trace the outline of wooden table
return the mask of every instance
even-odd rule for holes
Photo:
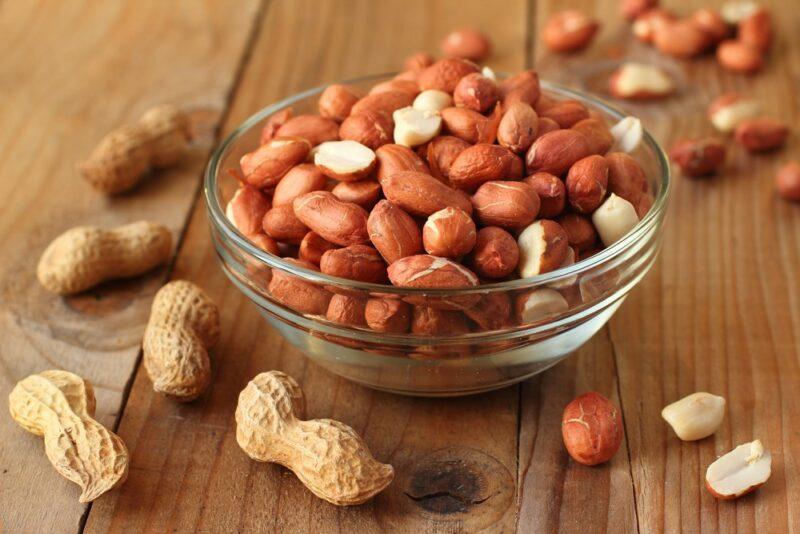
[[[771,179],[778,164],[799,153],[796,132],[788,148],[775,155],[748,156],[731,143],[727,168],[720,177],[695,182],[676,177],[661,259],[607,326],[573,357],[523,384],[480,396],[442,400],[405,398],[368,390],[338,378],[310,363],[265,324],[254,308],[223,276],[211,247],[200,189],[202,169],[214,144],[248,115],[274,100],[324,82],[395,69],[410,52],[435,49],[444,32],[464,24],[479,25],[493,37],[497,50],[488,63],[497,70],[514,71],[536,64],[544,77],[595,90],[621,56],[663,63],[680,80],[681,93],[664,104],[628,105],[667,147],[678,136],[712,133],[703,109],[724,90],[738,89],[762,98],[766,112],[797,124],[800,69],[799,11],[772,0],[778,38],[764,73],[750,78],[723,73],[711,56],[688,63],[668,60],[632,40],[614,1],[507,0],[492,6],[482,0],[320,0],[116,1],[102,2],[3,0],[0,4],[0,143],[4,159],[0,242],[0,399],[26,374],[62,367],[90,379],[97,388],[99,421],[116,427],[132,453],[127,484],[88,506],[78,504],[78,488],[53,472],[39,440],[0,415],[0,530],[4,532],[227,532],[514,531],[776,532],[800,530],[800,209],[775,198]],[[258,371],[282,369],[296,377],[307,393],[309,416],[339,418],[363,435],[377,458],[394,464],[398,479],[370,504],[339,509],[313,497],[287,469],[250,461],[236,444],[233,414],[238,393]],[[223,338],[214,352],[214,387],[192,405],[177,404],[155,394],[139,362],[141,337],[154,293],[167,279],[184,278],[202,285],[221,306]],[[168,224],[177,243],[173,262],[150,275],[65,299],[46,293],[35,281],[35,266],[41,251],[55,235],[76,224],[115,225],[144,218]],[[90,190],[73,168],[105,132],[163,101],[190,107],[199,142],[185,163],[148,181],[131,194],[108,199]],[[560,410],[578,392],[598,390],[622,407],[626,429],[622,449],[608,465],[589,469],[570,461],[561,444]],[[773,452],[773,478],[755,494],[733,502],[718,502],[702,487],[705,468],[718,454],[757,437]],[[723,426],[711,439],[682,444],[659,418],[663,405],[698,389],[725,395],[729,409]],[[605,26],[592,48],[580,55],[561,59],[542,50],[534,36],[551,11],[575,6],[597,15]],[[665,2],[686,14],[692,2]]]

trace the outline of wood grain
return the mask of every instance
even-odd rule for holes
[[[797,417],[800,403],[791,385],[799,383],[798,302],[800,211],[774,196],[773,179],[778,163],[799,155],[796,138],[778,155],[751,156],[729,140],[726,170],[708,181],[690,181],[676,173],[661,259],[610,322],[603,339],[598,334],[589,345],[611,342],[599,356],[613,355],[616,364],[632,472],[639,529],[643,532],[731,532],[792,531],[800,528],[797,506],[800,500],[797,464],[800,435],[787,423]],[[536,15],[541,24],[552,11],[576,6],[602,19],[603,29],[594,45],[585,53],[563,59],[540,49],[536,57],[542,74],[603,95],[608,74],[624,57],[659,64],[678,80],[678,95],[660,104],[614,103],[641,117],[647,127],[666,148],[678,138],[717,134],[704,116],[709,101],[726,91],[735,90],[756,96],[765,102],[765,112],[796,123],[798,108],[790,81],[798,69],[797,15],[781,9],[777,1],[768,6],[778,15],[777,40],[764,73],[751,78],[724,73],[711,55],[691,61],[674,61],[633,40],[627,25],[606,15],[616,9],[616,1],[540,3]],[[769,483],[755,494],[733,502],[716,501],[703,487],[706,467],[719,455],[757,437],[773,452],[773,473]],[[696,443],[681,443],[660,418],[662,406],[699,389],[723,395],[729,401],[724,426],[713,437]],[[688,2],[669,4],[681,15],[692,11]],[[603,373],[597,374],[589,388],[604,384]]]
[[[40,254],[50,240],[70,227],[81,224],[115,225],[143,218],[165,223],[178,239],[197,192],[199,176],[210,146],[214,127],[236,75],[255,5],[236,1],[236,10],[217,1],[199,9],[197,5],[143,1],[128,5],[120,2],[97,3],[4,1],[0,10],[0,53],[3,59],[0,89],[3,103],[0,118],[0,146],[5,157],[0,190],[4,203],[0,218],[0,244],[3,250],[0,281],[0,397],[5,400],[14,384],[29,374],[51,368],[69,369],[95,383],[98,420],[113,426],[137,360],[141,336],[151,298],[168,273],[164,268],[135,281],[113,284],[67,300],[47,293],[35,281],[35,267]],[[170,101],[190,107],[198,139],[190,155],[176,168],[153,177],[131,194],[108,199],[93,191],[75,171],[75,165],[107,131],[121,123],[133,120],[150,106]],[[79,488],[59,476],[47,461],[40,438],[27,434],[6,415],[0,417],[0,524],[8,532],[77,532],[86,507],[78,503]]]
[[[726,172],[711,180],[694,182],[677,175],[661,261],[611,323],[610,332],[616,352],[642,530],[772,532],[797,531],[800,525],[797,509],[800,497],[797,463],[800,452],[800,436],[791,423],[800,413],[800,400],[795,389],[800,379],[800,324],[798,317],[800,236],[800,210],[774,196],[773,176],[779,163],[799,156],[796,134],[788,147],[777,154],[752,156],[730,141]],[[674,68],[685,76],[684,90],[673,100],[682,112],[649,117],[647,121],[667,147],[677,138],[714,133],[702,115],[709,101],[728,89],[754,95],[764,102],[764,112],[796,124],[798,116],[796,90],[789,81],[797,66],[798,12],[781,9],[781,2],[766,2],[775,14],[777,39],[765,71],[752,79],[722,72],[711,58],[689,63],[673,62]],[[742,443],[760,438],[773,454],[772,478],[757,493],[730,503],[716,500],[701,487],[707,465],[721,454]],[[697,443],[681,443],[666,426],[655,424],[662,406],[698,389],[720,394],[728,400],[724,426],[712,437]]]
[[[677,96],[658,104],[617,103],[639,117],[667,148],[678,137],[714,134],[704,115],[707,102],[727,89],[760,96],[768,113],[798,122],[797,80],[800,76],[799,14],[776,0],[764,1],[775,12],[778,38],[764,73],[750,78],[723,73],[712,56],[689,62],[674,61],[633,40],[613,0],[511,0],[487,14],[487,3],[478,1],[258,0],[230,2],[41,3],[1,0],[0,13],[1,94],[0,145],[8,156],[0,187],[5,202],[0,221],[4,261],[0,269],[0,399],[25,375],[55,366],[75,371],[96,383],[99,420],[111,425],[119,416],[119,432],[131,450],[132,468],[126,485],[94,502],[86,518],[75,486],[56,475],[44,456],[40,441],[0,416],[0,532],[80,532],[121,532],[475,532],[800,532],[800,435],[794,426],[800,409],[800,210],[774,197],[772,179],[778,163],[800,156],[797,134],[778,155],[750,156],[730,142],[727,170],[716,178],[693,182],[676,175],[661,259],[606,327],[570,359],[522,385],[465,399],[411,399],[372,391],[342,380],[308,361],[267,324],[222,274],[211,245],[197,184],[211,144],[253,112],[278,99],[324,82],[396,69],[407,54],[422,49],[433,52],[446,30],[476,24],[493,36],[496,50],[489,63],[494,69],[514,71],[535,62],[543,77],[603,95],[608,74],[624,58],[659,63],[680,82]],[[299,380],[307,395],[309,416],[343,420],[363,435],[377,459],[394,464],[398,477],[388,490],[364,506],[340,509],[314,498],[286,468],[252,462],[236,444],[233,414],[238,393],[257,372],[281,368]],[[221,305],[223,340],[213,352],[215,385],[198,401],[182,406],[153,393],[144,369],[136,369],[142,330],[153,294],[167,277],[195,280]],[[165,222],[181,240],[174,263],[141,279],[108,285],[78,297],[63,300],[43,292],[32,274],[40,251],[58,232],[80,223],[114,225],[140,218]],[[183,165],[153,178],[129,195],[107,200],[87,188],[73,166],[106,131],[162,101],[189,106],[199,141]],[[609,464],[592,469],[577,465],[564,452],[560,432],[561,409],[575,394],[597,389],[621,407],[627,433],[621,450]],[[758,436],[773,453],[773,476],[757,493],[734,502],[717,502],[702,487],[705,468],[717,455]],[[720,432],[698,443],[681,443],[659,417],[663,405],[698,389],[725,395],[729,410]],[[543,50],[535,38],[550,13],[575,7],[599,17],[604,27],[590,49],[563,57]],[[684,0],[667,4],[682,15],[696,7]]]
[[[515,523],[515,497],[518,390],[510,388],[480,397],[446,400],[411,399],[375,392],[340,379],[309,362],[261,319],[255,308],[223,277],[210,244],[204,206],[197,206],[172,276],[192,280],[205,287],[222,308],[223,339],[214,352],[214,387],[191,406],[178,405],[154,394],[143,368],[138,372],[119,430],[132,452],[133,468],[125,487],[94,504],[86,525],[88,532],[118,531],[367,532],[386,530],[399,532],[444,531],[511,531]],[[282,97],[327,81],[397,69],[405,56],[424,48],[433,52],[445,31],[477,18],[483,10],[480,2],[396,2],[344,1],[317,2],[307,1],[269,3],[224,129],[230,131],[249,114]],[[296,377],[306,391],[309,417],[331,417],[345,422],[361,433],[377,458],[395,465],[397,477],[391,488],[366,505],[340,509],[315,498],[283,467],[253,463],[236,444],[233,416],[238,393],[257,372],[278,368]],[[524,59],[526,3],[514,1],[485,26],[495,38],[497,52],[492,65],[500,69],[521,69]]]

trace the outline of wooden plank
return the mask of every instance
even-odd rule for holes
[[[638,528],[632,477],[626,439],[611,462],[602,466],[588,467],[580,465],[570,459],[563,446],[560,423],[563,409],[575,396],[588,391],[598,391],[620,407],[613,347],[605,327],[573,356],[534,379],[523,384],[520,391],[519,496],[519,531],[546,532],[633,532]],[[572,87],[599,93],[597,74],[604,67],[608,68],[608,49],[617,38],[614,23],[610,24],[588,50],[580,54],[566,56],[549,52],[538,39],[542,27],[552,13],[575,7],[607,23],[616,12],[618,2],[554,2],[535,2],[534,23],[536,37],[531,43],[535,50],[536,65],[542,79],[564,83]]]
[[[130,282],[111,285],[68,300],[47,294],[36,282],[35,269],[40,253],[49,241],[68,228],[80,224],[116,225],[143,218],[165,223],[178,239],[195,197],[202,168],[213,139],[213,131],[234,80],[256,6],[255,2],[172,3],[139,0],[97,3],[4,1],[0,10],[0,53],[3,63],[0,85],[3,112],[0,116],[0,149],[5,156],[0,192],[4,200],[0,221],[0,242],[4,252],[0,276],[0,399],[6,399],[13,385],[28,374],[51,368],[65,368],[87,378],[95,384],[98,420],[113,426],[137,360],[142,332],[152,295],[167,275],[166,268]],[[130,194],[108,200],[90,189],[73,168],[101,136],[118,124],[136,119],[148,106],[171,101],[191,108],[198,141],[186,161],[173,170],[161,173]],[[59,476],[45,458],[41,439],[25,432],[6,415],[0,418],[0,527],[8,532],[78,532],[86,507],[78,503],[79,488]]]
[[[613,359],[613,350],[605,328],[574,355],[541,375],[524,383],[521,388],[519,458],[519,532],[634,532],[637,528],[634,494],[626,439],[610,463],[588,468],[572,461],[564,449],[561,431],[561,419],[564,407],[577,395],[590,391],[598,391],[619,407],[618,387]]]
[[[773,180],[778,163],[800,156],[796,135],[787,148],[776,154],[750,156],[731,140],[725,173],[715,179],[693,182],[676,175],[661,261],[611,324],[611,336],[616,350],[640,513],[643,530],[778,532],[798,530],[800,436],[792,423],[800,413],[796,386],[800,377],[800,307],[800,211],[774,195]],[[710,100],[727,90],[739,90],[761,99],[766,113],[796,124],[798,116],[795,86],[791,81],[798,71],[798,14],[777,2],[762,2],[773,11],[777,38],[765,72],[750,78],[723,73],[711,58],[689,63],[672,62],[676,70],[685,75],[686,88],[673,102],[682,112],[648,117],[647,126],[656,129],[666,147],[679,137],[713,133],[703,114]],[[773,454],[772,476],[767,485],[754,494],[731,503],[716,501],[702,486],[706,467],[720,454],[758,437]],[[662,406],[698,389],[726,396],[728,413],[721,429],[712,437],[697,443],[681,443],[659,419]],[[681,13],[691,9],[689,1],[682,4]]]
[[[338,378],[307,361],[262,320],[254,307],[224,278],[214,256],[203,206],[197,206],[173,277],[190,279],[205,287],[222,308],[223,339],[214,352],[214,386],[196,403],[181,406],[155,394],[142,368],[138,373],[118,431],[132,449],[133,469],[124,488],[93,506],[87,522],[87,531],[200,531],[365,532],[383,529],[402,532],[512,530],[515,522],[514,493],[516,470],[517,392],[514,387],[483,396],[453,400],[422,400],[377,393]],[[490,64],[500,69],[519,69],[523,66],[526,16],[524,1],[506,2],[504,9],[487,20],[483,1],[447,1],[369,2],[335,1],[321,2],[303,1],[270,3],[224,131],[229,131],[248,115],[274,100],[323,82],[395,69],[405,56],[422,48],[433,51],[447,29],[482,19],[498,50]],[[351,425],[364,436],[375,456],[396,466],[397,479],[389,489],[367,505],[339,509],[312,496],[287,469],[251,462],[236,444],[233,416],[238,393],[257,372],[280,368],[298,379],[307,394],[309,417],[332,417]],[[443,487],[432,487],[445,461],[461,466]],[[496,483],[497,493],[487,493],[485,480]],[[465,476],[474,481],[465,489],[458,484]]]
[[[616,362],[636,496],[637,516],[641,532],[674,531],[789,531],[798,529],[798,434],[791,427],[800,403],[793,390],[800,376],[798,340],[798,268],[800,211],[774,197],[772,180],[778,163],[799,155],[796,140],[778,155],[750,156],[730,141],[727,169],[717,178],[693,182],[676,175],[661,259],[608,325],[608,335]],[[539,56],[543,70],[570,84],[603,93],[608,72],[623,57],[661,64],[679,79],[680,93],[662,104],[622,105],[643,119],[646,126],[666,148],[678,138],[715,134],[704,115],[711,99],[728,90],[739,90],[763,99],[766,112],[795,123],[798,111],[791,81],[800,66],[796,43],[797,14],[779,8],[780,2],[764,2],[776,13],[778,39],[765,73],[749,78],[723,73],[712,56],[689,62],[673,61],[634,41],[626,24],[605,14],[616,11],[616,1],[560,3],[538,10],[542,21],[550,11],[578,6],[596,14],[605,24],[597,42],[586,53],[564,59],[543,52]],[[773,475],[768,484],[754,495],[732,502],[718,502],[703,489],[705,469],[718,455],[757,437],[773,452]],[[660,419],[662,406],[698,389],[721,394],[728,399],[728,414],[720,432],[698,443],[681,443]],[[696,7],[688,2],[672,2],[669,7],[684,15]]]

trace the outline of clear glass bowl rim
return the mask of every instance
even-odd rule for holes
[[[394,76],[396,72],[363,76],[338,82],[330,82],[298,93],[265,107],[249,117],[224,139],[213,152],[206,168],[204,180],[204,192],[206,207],[212,222],[224,236],[247,253],[268,265],[315,283],[328,284],[366,291],[403,296],[420,295],[434,296],[461,295],[477,293],[482,294],[494,291],[518,290],[550,284],[591,270],[613,259],[642,238],[648,235],[649,230],[664,218],[670,190],[671,175],[668,159],[664,151],[647,130],[643,130],[643,141],[654,153],[660,169],[660,189],[649,212],[626,236],[593,256],[567,267],[532,277],[479,285],[467,288],[406,288],[390,285],[367,283],[331,276],[290,263],[255,246],[228,219],[217,195],[220,165],[227,150],[258,123],[282,109],[321,92],[332,83],[357,84],[381,80]],[[586,93],[555,83],[542,80],[541,87],[558,95],[583,101],[620,120],[628,115],[601,99]]]

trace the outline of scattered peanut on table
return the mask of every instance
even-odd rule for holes
[[[140,221],[108,230],[90,226],[72,228],[52,241],[42,255],[37,268],[37,277],[42,286],[52,292],[64,295],[82,292],[107,280],[138,276],[166,262],[172,250],[172,238],[168,229],[152,222]]]
[[[351,427],[329,419],[302,420],[305,410],[305,400],[301,389],[294,379],[276,370],[258,374],[240,394],[236,412],[236,440],[247,455],[257,461],[278,463],[292,470],[306,487],[318,497],[339,506],[360,504],[370,499],[389,485],[395,476],[391,465],[381,463],[375,460],[362,440]]]
[[[150,318],[144,334],[143,347],[143,357],[144,365],[156,391],[165,394],[171,398],[184,402],[194,400],[207,388],[211,379],[211,368],[208,350],[218,342],[220,331],[218,309],[212,300],[198,287],[190,282],[178,280],[170,282],[160,289],[153,302]]]
[[[598,393],[594,392],[588,392],[578,397],[567,405],[562,416],[562,432],[564,443],[570,455],[575,461],[587,465],[595,465],[609,461],[620,447],[623,435],[622,421],[618,410],[610,401]]]
[[[92,501],[104,493],[117,487],[127,478],[129,457],[126,446],[118,436],[93,419],[96,404],[92,384],[69,371],[51,370],[29,376],[17,383],[9,396],[9,409],[14,420],[27,431],[44,438],[45,452],[52,465],[61,475],[80,486],[82,490],[79,501],[83,503]]]
[[[102,139],[86,161],[79,166],[80,171],[86,180],[99,191],[108,194],[122,193],[135,187],[150,170],[169,167],[177,163],[187,150],[189,137],[189,118],[184,112],[169,104],[149,109],[135,124],[121,126]]]

